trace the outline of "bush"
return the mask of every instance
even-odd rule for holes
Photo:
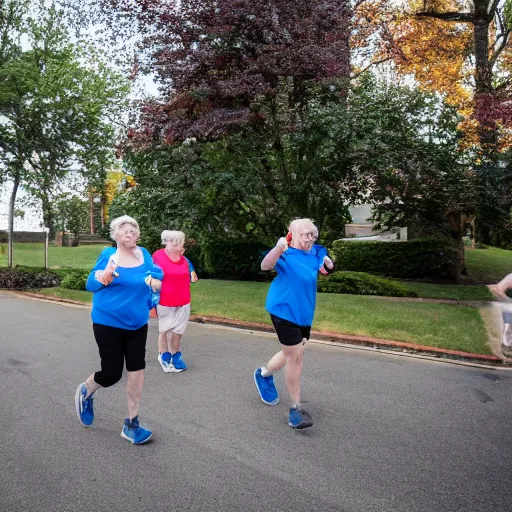
[[[204,266],[201,248],[195,241],[188,240],[185,245],[186,249],[184,255],[193,265],[195,269],[195,271],[199,278],[207,278],[209,277],[208,273],[204,270]]]
[[[463,245],[443,239],[424,239],[401,242],[387,242],[373,241],[361,242],[357,241],[351,242],[336,241],[333,245],[332,253],[337,269],[341,270],[372,273],[386,276],[409,279],[430,278],[457,281],[463,267]]]
[[[18,290],[36,288],[54,287],[59,285],[60,279],[58,275],[53,272],[42,269],[31,269],[25,268],[21,269],[16,267],[14,268],[10,268],[0,269],[0,288],[14,289]]]
[[[89,270],[81,269],[75,269],[71,270],[67,270],[65,274],[60,283],[60,287],[73,290],[86,290],[86,285],[87,279],[90,272]]]
[[[212,278],[236,280],[242,280],[261,281],[270,279],[269,273],[263,272],[260,267],[261,260],[269,249],[268,246],[258,243],[230,242],[228,241],[224,243],[214,243],[203,246],[202,251],[201,258],[204,264],[203,268]]]
[[[416,293],[407,289],[403,284],[384,278],[375,276],[362,272],[337,271],[327,277],[325,276],[319,276],[317,288],[318,292],[329,293],[367,295],[389,296],[400,297],[417,297]]]

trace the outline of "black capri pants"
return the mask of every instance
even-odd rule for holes
[[[97,324],[93,324],[93,330],[98,347],[101,361],[101,370],[94,374],[94,381],[103,387],[108,387],[113,385],[121,379],[125,360],[126,362],[126,371],[137,371],[145,368],[145,355],[148,326],[147,324],[136,330],[130,330]]]

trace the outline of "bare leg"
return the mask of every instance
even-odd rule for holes
[[[280,369],[284,367],[286,362],[286,358],[282,350],[280,350],[271,358],[267,364],[266,368],[269,374],[273,375],[273,374],[277,373]]]
[[[498,283],[494,285],[489,285],[489,289],[501,298],[505,300],[511,300],[506,294],[507,289],[512,289],[512,273],[506,276]]]
[[[162,332],[164,333],[159,333],[158,340],[158,350],[160,354],[170,351],[168,349],[168,332]]]
[[[285,370],[285,382],[293,405],[294,404],[300,404],[300,390],[302,369],[303,365],[304,343],[293,346],[288,346],[282,345],[282,350],[286,359]]]
[[[180,349],[181,343],[181,339],[182,335],[174,333],[172,333],[170,345],[170,350],[171,354],[176,354]]]
[[[94,374],[91,374],[87,379],[85,382],[85,386],[87,390],[87,394],[86,398],[93,394],[97,390],[102,387],[97,383],[95,382],[94,378]]]
[[[139,405],[144,383],[144,370],[139,370],[137,371],[127,372],[127,384],[126,389],[127,395],[128,413],[128,417],[130,420],[134,418],[138,415]]]
[[[502,344],[503,346],[512,347],[512,326],[510,323],[506,323],[505,322],[503,331]]]

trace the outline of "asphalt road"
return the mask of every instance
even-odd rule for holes
[[[74,411],[74,396],[77,385],[100,366],[87,309],[0,295],[0,510],[7,512],[228,511],[320,511],[367,512],[512,511],[512,373],[464,367],[361,350],[310,343],[307,348],[303,379],[303,404],[315,420],[313,428],[295,432],[287,426],[288,403],[282,374],[275,379],[283,401],[273,408],[261,403],[253,382],[253,369],[265,363],[278,347],[276,338],[191,323],[183,341],[183,356],[190,369],[181,374],[164,374],[156,359],[156,324],[151,321],[148,341],[146,383],[140,412],[142,422],[154,430],[154,442],[136,447],[119,437],[126,410],[124,379],[112,388],[99,391],[95,402],[96,421],[91,429],[80,427]]]

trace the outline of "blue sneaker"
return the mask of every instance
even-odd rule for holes
[[[158,355],[158,360],[164,372],[170,372],[171,370],[171,355],[169,352],[165,352]]]
[[[275,405],[279,402],[279,398],[278,393],[275,386],[273,376],[271,375],[264,378],[261,373],[262,368],[257,368],[254,373],[254,380],[262,401],[268,405]]]
[[[75,396],[75,402],[76,412],[79,420],[83,427],[87,427],[91,426],[94,420],[93,402],[94,398],[94,393],[87,398],[86,399],[87,391],[85,383],[81,383],[78,387]]]
[[[132,444],[137,445],[146,443],[150,440],[152,436],[152,432],[139,426],[139,422],[138,415],[130,421],[128,418],[125,419],[123,428],[121,433],[121,437],[131,442]]]
[[[183,359],[182,360],[182,355],[180,351],[179,351],[172,355],[170,366],[171,364],[169,372],[181,372],[187,369],[187,367]]]
[[[302,429],[310,427],[313,425],[313,421],[310,415],[304,410],[297,407],[291,407],[289,414],[289,420],[288,425],[294,429]]]

